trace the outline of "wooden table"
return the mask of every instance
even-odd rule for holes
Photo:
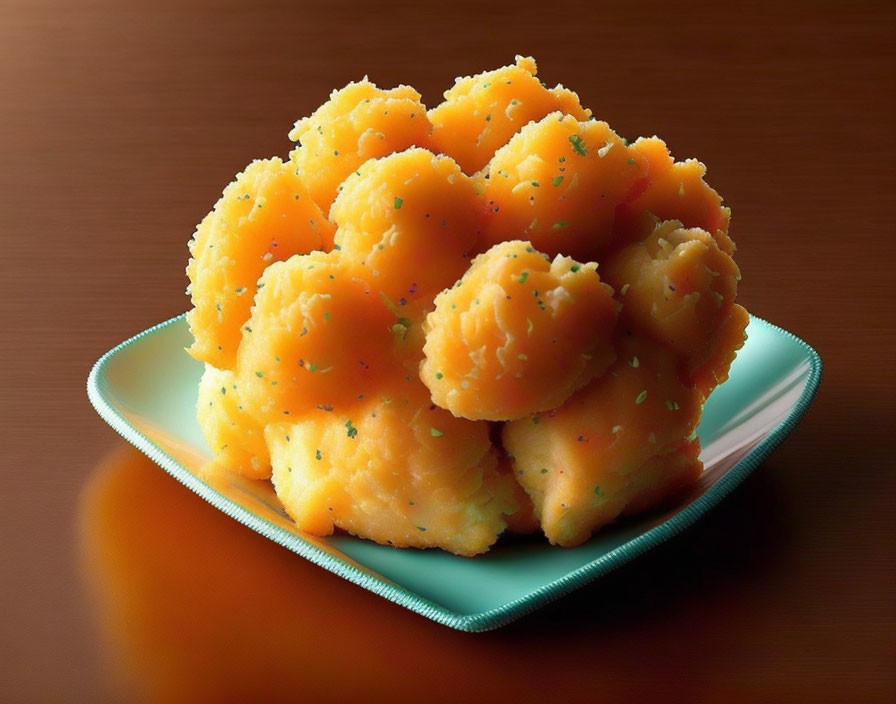
[[[896,694],[896,569],[894,565],[894,260],[896,54],[894,10],[884,3],[809,3],[737,9],[719,2],[693,8],[654,2],[631,10],[562,1],[506,6],[460,2],[432,11],[423,3],[130,2],[5,0],[0,6],[0,316],[2,465],[0,699],[9,701],[130,699],[135,692],[161,699],[234,700],[247,693],[316,701],[381,700],[507,701],[534,693],[556,701],[892,701]],[[813,409],[784,445],[729,498],[685,534],[558,604],[497,632],[475,635],[452,632],[339,580],[217,513],[119,440],[88,405],[83,385],[92,360],[125,337],[185,310],[186,241],[225,183],[253,157],[285,153],[290,124],[325,99],[331,89],[366,74],[382,85],[410,82],[434,105],[453,77],[509,62],[517,52],[536,55],[545,81],[562,81],[623,135],[661,134],[678,157],[696,156],[710,166],[708,179],[733,207],[744,306],[811,342],[825,359],[825,378]]]

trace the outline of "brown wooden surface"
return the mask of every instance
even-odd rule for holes
[[[317,701],[374,698],[508,701],[534,691],[559,700],[806,701],[882,701],[896,696],[896,568],[894,562],[894,257],[896,14],[884,3],[705,6],[548,3],[508,6],[463,2],[448,5],[233,2],[2,0],[0,4],[0,426],[1,430],[0,701],[101,700],[141,692],[151,697],[226,700],[251,692]],[[137,331],[185,310],[186,240],[228,180],[252,158],[286,153],[288,128],[340,86],[365,74],[382,85],[411,82],[432,105],[455,76],[510,62],[516,52],[536,55],[544,81],[565,83],[624,136],[659,133],[678,157],[695,156],[709,165],[709,181],[733,207],[744,306],[813,343],[825,361],[825,378],[813,409],[784,445],[733,495],[686,534],[566,600],[498,632],[473,636],[449,631],[340,581],[218,514],[123,444],[89,407],[84,391],[85,374],[98,355]]]

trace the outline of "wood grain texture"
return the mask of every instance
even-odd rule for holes
[[[331,89],[366,74],[381,85],[412,83],[432,105],[455,76],[510,62],[516,53],[535,55],[544,81],[565,83],[625,137],[659,133],[679,158],[698,157],[709,166],[708,180],[733,208],[744,306],[814,344],[825,362],[825,378],[813,409],[787,442],[731,497],[691,531],[614,575],[533,617],[491,635],[465,636],[444,631],[297,561],[234,524],[201,514],[202,505],[130,453],[119,455],[105,490],[135,502],[133,512],[102,514],[104,531],[136,531],[154,514],[136,505],[143,494],[177,504],[167,519],[184,528],[170,579],[184,592],[178,604],[224,638],[245,637],[259,648],[285,642],[257,627],[216,626],[203,598],[212,564],[188,538],[193,522],[209,520],[215,543],[251,544],[259,577],[247,583],[258,619],[281,617],[292,627],[305,616],[334,660],[322,668],[280,659],[282,685],[331,698],[363,691],[408,695],[434,687],[447,701],[476,692],[495,698],[527,689],[570,700],[620,696],[696,701],[883,701],[896,696],[896,593],[893,436],[896,391],[893,265],[896,176],[896,15],[890,3],[694,4],[513,3],[424,3],[133,1],[0,0],[0,351],[2,462],[0,529],[5,549],[0,574],[0,700],[99,699],[117,692],[100,664],[101,624],[83,587],[85,522],[74,510],[86,482],[101,486],[96,463],[119,441],[89,408],[83,384],[92,361],[122,339],[186,309],[186,240],[227,182],[252,158],[286,153],[289,126],[324,100]],[[114,566],[120,597],[146,609],[164,594],[120,556]],[[368,667],[361,647],[372,634],[383,649],[413,666],[402,671]],[[179,639],[177,629],[158,628],[153,646],[184,657],[212,641]],[[305,594],[317,612],[351,614],[334,620],[331,631],[305,607],[282,608],[291,593]],[[219,645],[218,675],[237,692],[241,686]],[[159,544],[145,538],[146,561],[162,570]],[[237,594],[228,592],[221,607],[239,608]],[[342,681],[328,696],[324,676]]]

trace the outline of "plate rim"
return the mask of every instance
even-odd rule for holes
[[[258,515],[217,491],[186,468],[140,431],[114,408],[104,395],[104,372],[112,359],[138,341],[185,319],[185,312],[142,331],[110,349],[93,364],[87,379],[87,395],[96,412],[122,437],[178,481],[225,514],[258,533],[315,564],[355,584],[438,623],[461,631],[480,632],[496,629],[528,614],[560,598],[627,563],[682,532],[720,502],[777,448],[807,412],[820,386],[823,367],[820,355],[812,346],[794,334],[750,313],[750,322],[756,322],[797,344],[806,353],[810,368],[806,384],[793,408],[768,435],[733,466],[703,494],[668,519],[557,579],[500,606],[474,614],[459,614],[379,575],[373,574],[335,556]]]

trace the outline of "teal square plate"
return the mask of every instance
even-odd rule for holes
[[[247,480],[226,472],[206,477],[199,470],[210,455],[195,418],[198,385],[204,367],[183,351],[193,342],[183,315],[140,333],[107,353],[94,366],[88,378],[88,396],[98,412],[120,434],[194,492],[236,520],[307,559],[363,587],[444,625],[467,631],[483,631],[499,627],[558,598],[625,563],[688,527],[732,490],[786,437],[808,408],[821,380],[821,362],[817,353],[803,341],[766,321],[753,317],[748,328],[748,340],[731,368],[730,379],[711,394],[698,430],[705,469],[692,494],[678,506],[605,529],[584,545],[571,549],[554,548],[542,539],[502,541],[485,555],[470,559],[435,550],[395,549],[349,536],[313,537],[299,532],[282,508],[269,482]]]

